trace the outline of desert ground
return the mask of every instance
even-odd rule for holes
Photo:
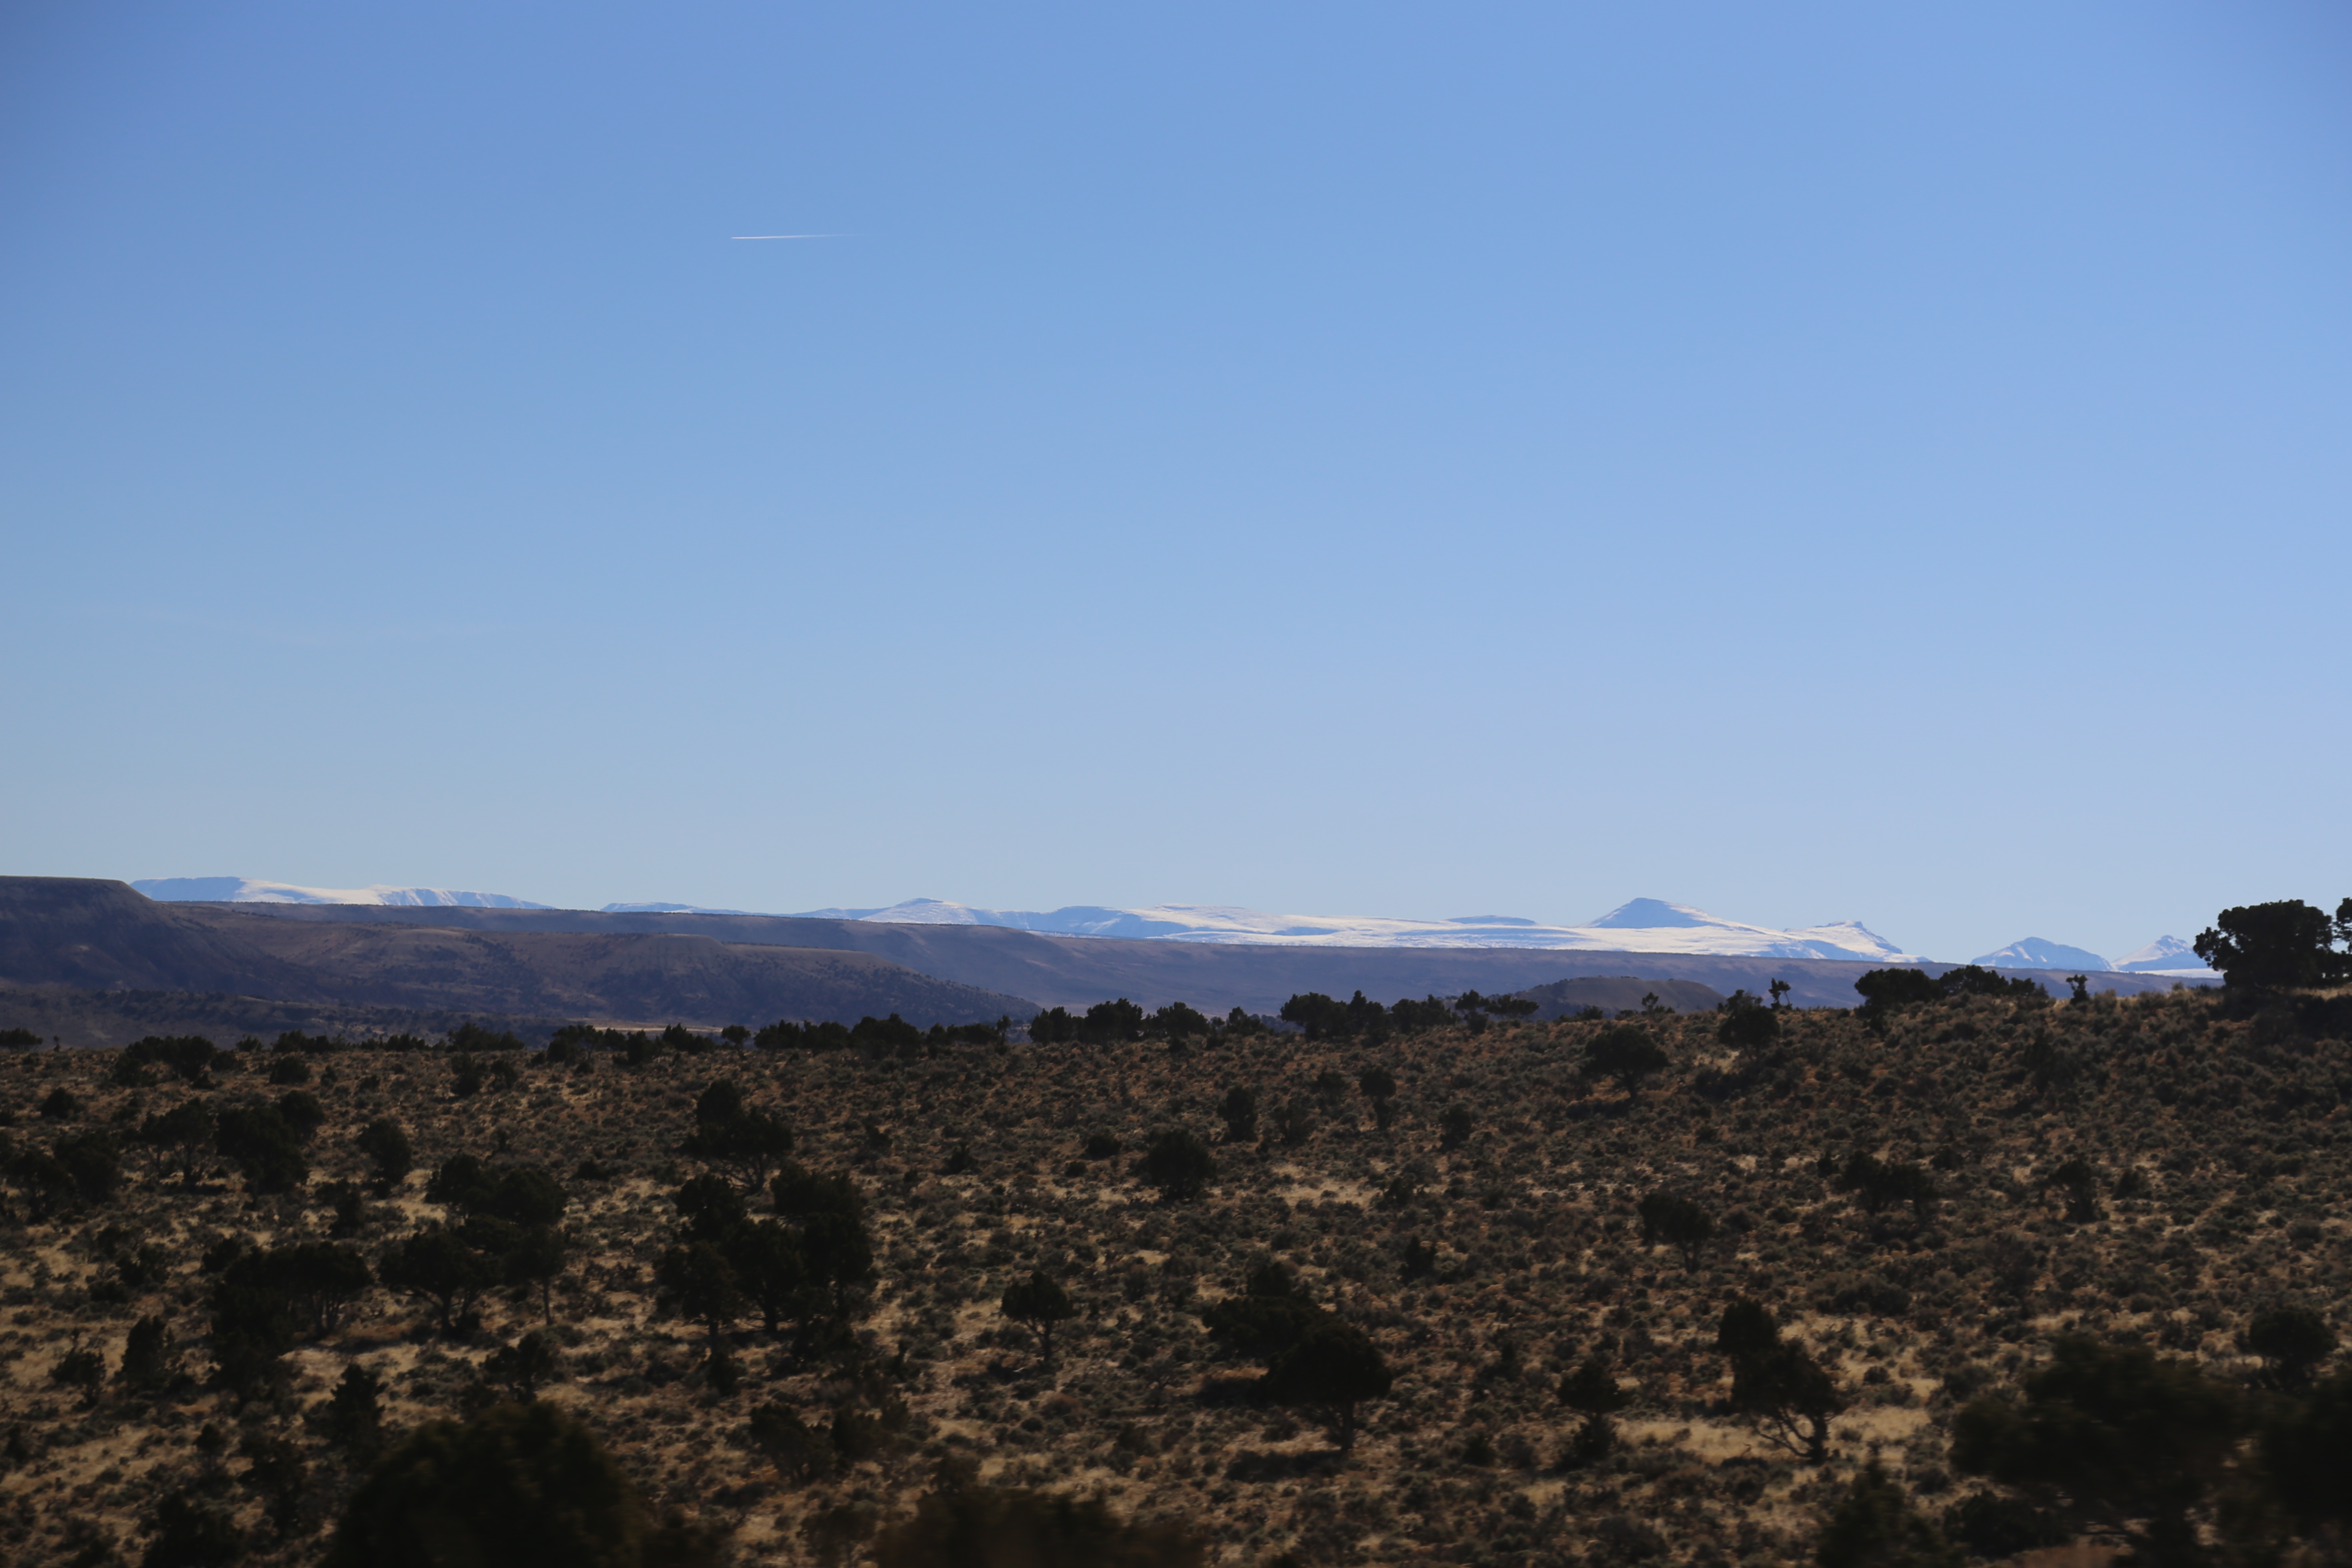
[[[2065,1333],[2152,1347],[2257,1400],[2274,1369],[2243,1343],[2257,1313],[2304,1305],[2339,1327],[2347,1299],[2352,1050],[2284,1009],[2188,991],[2048,1004],[1982,995],[1897,1012],[1876,1032],[1850,1011],[1783,1010],[1776,1039],[1727,1045],[1716,1013],[1631,1019],[1664,1052],[1664,1070],[1622,1082],[1587,1069],[1602,1021],[1469,1020],[1376,1040],[1278,1034],[1088,1045],[925,1040],[765,1050],[682,1031],[623,1050],[606,1035],[569,1054],[293,1038],[232,1049],[196,1077],[112,1050],[16,1050],[0,1058],[7,1153],[0,1543],[22,1563],[152,1562],[163,1499],[190,1500],[234,1530],[237,1562],[316,1563],[371,1458],[414,1428],[527,1394],[571,1411],[598,1434],[654,1504],[690,1523],[718,1562],[850,1563],[942,1481],[1099,1496],[1121,1517],[1190,1533],[1210,1563],[1783,1563],[1809,1559],[1828,1512],[1874,1462],[1969,1554],[1968,1502],[1989,1489],[1952,1462],[1954,1413],[1971,1398],[2014,1394]],[[691,1239],[679,1190],[706,1174],[740,1192],[748,1221],[769,1214],[768,1170],[698,1157],[718,1084],[724,1110],[782,1123],[803,1172],[849,1178],[871,1239],[871,1271],[771,1333],[755,1304],[697,1305],[662,1260]],[[444,1331],[436,1302],[383,1283],[390,1250],[457,1214],[426,1195],[437,1171],[467,1155],[491,1173],[535,1166],[561,1186],[564,1256],[551,1281],[489,1287]],[[1393,1376],[1344,1449],[1328,1407],[1276,1402],[1255,1357],[1203,1321],[1279,1263],[1307,1302],[1368,1337]],[[217,1302],[238,1252],[327,1243],[367,1261],[373,1279],[259,1371],[225,1372]],[[1825,1458],[1814,1464],[1736,1403],[1718,1323],[1737,1299],[1761,1302],[1835,1384]],[[150,1132],[178,1106],[271,1105],[296,1092],[317,1102],[299,1183]],[[1619,1389],[1614,1446],[1584,1444],[1562,1380],[1594,1361]],[[1140,1154],[1172,1130],[1193,1133],[1214,1163],[1197,1194],[1148,1180]],[[1061,1287],[1074,1312],[1044,1341],[1002,1310],[1006,1290],[1039,1272]],[[1664,1192],[1696,1207],[1713,1233],[1687,1247],[1645,1240],[1640,1201]],[[354,1363],[381,1378],[381,1434],[354,1436],[330,1407]],[[381,1192],[362,1130],[387,1119],[407,1134],[415,1168]],[[115,1149],[120,1185],[68,1186],[37,1158]],[[2073,1531],[2004,1540],[1978,1527],[1975,1548],[2032,1546],[2042,1562],[2100,1559]],[[520,1390],[493,1359],[535,1330],[557,1356]],[[1927,1174],[1894,1201],[1852,1182],[1856,1154]],[[126,1343],[142,1319],[169,1330],[168,1366],[125,1368]],[[1227,1116],[1234,1089],[1255,1095],[1255,1128]],[[1383,1109],[1363,1088],[1373,1068],[1394,1079]],[[814,1438],[779,1442],[786,1415]]]

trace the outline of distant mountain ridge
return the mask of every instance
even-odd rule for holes
[[[1289,915],[1229,906],[1067,907],[1045,912],[988,910],[928,898],[878,909],[808,911],[801,918],[843,919],[886,924],[988,925],[1049,933],[1178,942],[1360,948],[1513,948],[1568,952],[1637,952],[1720,956],[1800,958],[1906,963],[1922,962],[1853,921],[1783,931],[1727,920],[1696,908],[1653,899],[1635,899],[1580,926],[1551,926],[1513,916],[1473,916],[1443,920]]]
[[[1486,915],[1437,920],[1279,914],[1235,906],[1067,906],[1049,911],[1003,910],[923,898],[890,906],[802,911],[788,918],[846,920],[897,925],[982,925],[1053,934],[1177,942],[1372,948],[1522,948],[1549,951],[1682,952],[1705,955],[1921,963],[1854,921],[1783,931],[1724,919],[1693,907],[1653,899],[1634,899],[1581,926],[1551,926],[1517,916]],[[356,889],[330,889],[247,879],[152,879],[131,884],[152,899],[170,900],[402,907],[548,908],[507,895],[450,889],[377,886]],[[668,902],[625,902],[603,905],[604,913],[750,914],[753,911]]]
[[[551,907],[506,895],[459,889],[377,885],[358,889],[321,889],[245,878],[224,877],[153,879],[131,881],[131,887],[158,901],[199,901],[376,906],[383,907],[447,907],[543,909]]]
[[[1690,981],[1723,994],[1738,988],[1760,995],[1776,978],[1794,987],[1788,1000],[1800,1006],[1853,1006],[1855,978],[1885,961],[1854,956],[1836,960],[1675,952],[1581,952],[1528,947],[1380,946],[1139,940],[1036,932],[974,923],[896,923],[851,919],[696,913],[286,903],[153,904],[118,882],[118,893],[194,936],[233,937],[250,959],[322,957],[329,950],[258,940],[250,922],[435,928],[446,932],[707,938],[731,951],[748,946],[869,954],[923,975],[1045,1006],[1083,1007],[1121,994],[1150,1008],[1180,1000],[1218,1015],[1234,1006],[1271,1014],[1290,995],[1310,990],[1344,997],[1361,988],[1370,997],[1513,994],[1570,978],[1595,977],[1665,994],[1659,982]],[[436,941],[412,948],[387,942],[373,958],[351,948],[305,972],[335,971],[367,981],[371,1005],[412,1005],[404,984],[467,952],[477,955],[445,970],[432,994],[437,1005],[453,1005],[461,992],[481,1011],[541,1012],[542,1005],[522,994],[490,995],[488,949],[453,949]],[[603,994],[572,1016],[643,1017],[635,984],[619,972],[629,951],[651,957],[654,947],[620,948],[595,966],[612,974],[614,985],[577,986],[585,971],[552,946],[541,971],[566,989]],[[70,984],[154,987],[173,983],[131,970],[117,979],[63,954],[56,962],[86,977]],[[780,1005],[785,997],[766,992],[767,1001],[743,1000],[737,1021],[817,1015]],[[2094,984],[2126,994],[2170,987],[2168,977],[2100,975]],[[2015,971],[2063,993],[2063,973]],[[680,994],[670,1016],[698,1022]],[[0,985],[39,978],[0,969]],[[688,968],[687,953],[709,949],[694,942],[675,947]],[[375,982],[403,980],[399,996],[379,989]],[[40,944],[53,950],[59,936],[52,924]],[[361,1001],[348,986],[337,985],[338,1000]],[[263,989],[211,983],[204,990]]]
[[[847,921],[894,926],[984,926],[1048,934],[1172,942],[1346,948],[1515,949],[1554,952],[1662,953],[1908,964],[1933,962],[1901,949],[1854,921],[1782,930],[1727,920],[1688,905],[1639,897],[1580,925],[1556,926],[1507,914],[1427,919],[1289,915],[1234,906],[1066,906],[1048,911],[1005,910],[921,897],[888,906],[822,909],[784,915],[677,902],[611,902],[601,907],[606,914],[692,914]],[[459,889],[387,886],[336,890],[240,877],[142,879],[130,885],[156,900],[369,907],[547,910],[550,906],[507,895]],[[2197,980],[2218,979],[2183,940],[2167,935],[2113,963],[2095,952],[2035,936],[1971,961],[1992,967],[2158,974]]]
[[[2116,961],[2113,967],[2122,973],[2162,974],[2183,977],[2209,977],[2216,974],[2196,952],[2191,942],[2168,934]]]
[[[2092,972],[2106,971],[2115,967],[2105,958],[2085,950],[2032,936],[1970,961],[1976,964],[1993,967],[2025,967],[2045,969],[2075,968]]]
[[[2155,974],[2193,981],[2219,981],[2220,975],[2205,964],[2189,942],[2168,934],[2119,960],[2111,961],[2094,952],[2038,938],[2027,938],[1972,961],[1979,964],[2000,968],[2026,968]]]

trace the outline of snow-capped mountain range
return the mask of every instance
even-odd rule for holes
[[[2146,973],[2196,978],[2218,977],[2197,954],[2189,942],[2168,934],[2116,961],[2113,966],[2117,972]]]
[[[988,925],[1056,934],[1181,942],[1342,947],[1508,947],[1565,951],[1665,952],[1698,955],[1806,958],[1901,964],[1925,963],[1853,921],[1782,930],[1730,921],[1685,904],[1639,898],[1580,925],[1553,926],[1507,915],[1437,919],[1287,915],[1230,906],[1163,905],[1139,907],[1069,906],[1048,911],[1002,910],[919,898],[887,907],[799,910],[799,916],[888,923]],[[377,885],[360,889],[327,889],[240,878],[179,878],[137,880],[131,885],[152,899],[171,900],[544,909],[550,906],[509,896],[460,889]],[[1974,961],[1998,967],[2145,973],[2208,980],[2216,978],[2183,940],[2167,935],[2118,961],[2041,938],[2027,938]],[[604,912],[755,913],[679,903],[607,903]]]
[[[1692,907],[1648,899],[1635,900],[1580,926],[1549,926],[1511,916],[1477,916],[1441,920],[1287,915],[1227,906],[1068,907],[1046,912],[986,910],[927,898],[881,909],[805,911],[813,916],[894,923],[983,924],[1054,933],[1187,942],[1343,947],[1507,947],[1578,951],[1616,951],[1920,963],[1853,921],[1784,931],[1726,920]]]
[[[135,880],[130,885],[152,899],[163,901],[206,901],[355,905],[541,909],[552,907],[508,896],[469,890],[377,885],[360,889],[320,889],[257,879],[226,878],[180,878]]]
[[[2168,934],[2119,960],[2109,960],[2089,951],[2037,938],[2027,938],[1971,962],[1995,967],[2096,971],[2151,973],[2192,980],[2217,981],[2221,977],[2197,956],[2190,942]]]

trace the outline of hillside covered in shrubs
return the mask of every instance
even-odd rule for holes
[[[462,1541],[496,1554],[527,1509],[574,1495],[603,1510],[586,1563],[988,1563],[984,1542],[1035,1563],[1958,1563],[2099,1540],[2159,1563],[2346,1562],[2352,1392],[2336,1357],[2348,1287],[2352,998],[2271,989],[2071,998],[1958,971],[1935,986],[1888,981],[1853,1011],[1782,1009],[1741,994],[1716,1011],[1539,1020],[1509,998],[1387,1006],[1303,998],[1283,1034],[1243,1015],[1064,1013],[1021,1044],[1002,1027],[564,1034],[542,1051],[485,1032],[362,1046],[302,1035],[230,1048],[194,1037],[0,1057],[5,1176],[0,1550],[28,1563],[420,1563]]]

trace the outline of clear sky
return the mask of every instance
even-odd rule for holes
[[[2336,4],[1080,5],[24,4],[0,11],[0,870],[462,886],[571,905],[659,899],[776,910],[931,896],[1000,907],[1222,901],[1289,911],[1581,920],[1639,895],[1774,925],[1858,918],[1909,949],[1959,959],[2031,933],[2115,954],[2239,901],[2352,894],[2352,12]]]

